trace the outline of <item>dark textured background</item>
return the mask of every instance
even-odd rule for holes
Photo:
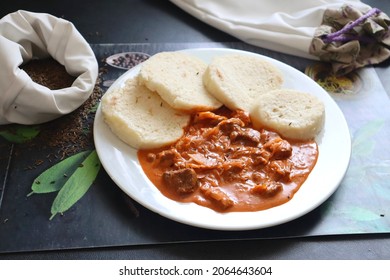
[[[153,238],[161,244],[142,244],[142,240],[136,246],[122,246],[119,241],[115,247],[100,248],[87,248],[81,243],[82,249],[78,249],[78,241],[84,238],[83,232],[72,231],[70,227],[63,232],[49,232],[57,237],[72,237],[67,244],[73,244],[73,249],[47,251],[43,248],[57,248],[61,246],[49,238],[45,240],[45,235],[34,229],[34,223],[39,223],[42,216],[35,217],[20,205],[27,201],[15,201],[14,211],[18,213],[20,220],[29,220],[31,227],[23,223],[13,223],[19,236],[2,236],[0,243],[12,251],[20,245],[27,249],[37,243],[25,238],[25,231],[31,231],[31,238],[41,237],[42,250],[32,252],[0,254],[0,259],[379,259],[390,258],[390,243],[388,234],[364,234],[300,237],[305,234],[298,230],[294,231],[293,237],[287,237],[284,233],[279,239],[272,230],[261,231],[260,236],[255,233],[244,233],[245,240],[236,240],[238,235],[227,232],[225,236],[196,229],[192,232],[195,242],[187,242],[189,227],[163,219],[146,210],[140,213],[150,219],[127,224],[124,226],[153,223],[156,228],[173,226],[179,230],[175,234],[176,242],[165,242],[171,240],[173,236],[164,236],[162,232],[156,231]],[[156,0],[130,1],[4,1],[0,2],[0,17],[20,9],[39,12],[46,12],[71,21],[90,44],[135,44],[156,44],[160,46],[165,43],[194,43],[233,42],[237,40],[191,17],[169,2]],[[105,209],[110,209],[113,200],[125,201],[120,192],[107,191],[104,186],[113,184],[103,171],[99,179],[100,185],[95,189],[96,197],[92,193],[87,203],[80,203],[77,207],[85,207],[84,213],[92,215],[89,211],[88,203],[95,203],[103,206],[97,214],[103,219],[105,218]],[[4,181],[4,171],[8,164],[9,146],[1,141],[0,168],[1,183]],[[318,213],[314,212],[293,223],[296,227],[315,222]],[[30,177],[22,177],[15,179],[13,188],[25,189],[30,183]],[[390,14],[389,1],[364,1]],[[118,221],[135,219],[131,212],[119,211]],[[89,239],[89,244],[101,243],[105,237],[96,233],[93,240]],[[112,230],[112,238],[116,238],[115,222],[102,222],[101,225],[110,226]],[[42,199],[40,206],[43,212],[49,205],[47,200]],[[69,213],[69,223],[80,218]],[[378,73],[389,66],[385,64],[378,67]],[[10,240],[18,240],[18,244],[4,244]],[[85,219],[83,223],[100,221]],[[275,231],[283,232],[284,225]],[[14,189],[16,197],[22,197]],[[32,155],[18,155],[32,158]],[[151,236],[144,236],[146,241]],[[122,207],[128,207],[124,202]],[[214,241],[207,241],[208,237]],[[12,168],[24,168],[18,166]]]

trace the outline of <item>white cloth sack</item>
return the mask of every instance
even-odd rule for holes
[[[378,9],[369,6],[357,0],[306,0],[302,1],[270,0],[170,0],[185,11],[206,23],[231,35],[247,43],[272,50],[297,56],[330,62],[334,73],[341,75],[367,65],[380,63],[390,57],[390,18]]]
[[[0,50],[1,62],[0,83],[0,124],[18,123],[23,124],[36,124],[46,122],[73,111],[81,105],[90,95],[94,88],[98,74],[98,66],[95,55],[89,45],[76,29],[73,24],[66,20],[42,13],[34,13],[21,10],[5,16],[0,21]],[[65,66],[67,72],[76,78],[71,87],[57,90],[51,90],[32,81],[26,72],[18,67],[33,59],[38,59],[52,57],[61,64]]]
[[[314,56],[309,54],[309,48],[313,39],[316,30],[321,24],[325,10],[330,9],[336,9],[346,4],[365,10],[371,7],[357,0],[305,0],[299,1],[277,0],[178,0],[170,0],[175,4],[190,14],[206,23],[239,39],[250,44],[280,52],[302,57],[319,59]]]

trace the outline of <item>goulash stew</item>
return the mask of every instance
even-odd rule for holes
[[[185,202],[194,202],[219,212],[242,211],[255,211],[267,209],[284,203],[290,200],[304,182],[314,166],[318,157],[318,148],[315,141],[298,142],[281,138],[277,133],[264,129],[260,131],[253,129],[249,115],[241,110],[231,111],[224,107],[214,112],[202,112],[193,115],[190,124],[186,127],[184,135],[175,143],[163,148],[138,151],[138,156],[142,167],[147,176],[156,187],[166,196],[176,201]]]

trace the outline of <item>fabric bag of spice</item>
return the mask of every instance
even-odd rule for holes
[[[36,124],[46,122],[73,111],[79,107],[90,95],[94,88],[98,73],[98,66],[95,55],[87,42],[70,22],[45,13],[34,13],[21,10],[5,16],[0,21],[0,52],[2,68],[0,75],[0,125],[12,123],[27,124]],[[53,90],[32,80],[28,73],[22,69],[25,64],[33,60],[49,59],[53,59],[65,68],[67,73],[75,79],[69,87]]]
[[[388,27],[390,20],[388,16],[379,10],[371,7],[358,0],[313,0],[297,1],[275,0],[271,1],[265,0],[226,0],[222,1],[210,0],[170,0],[175,4],[187,12],[208,24],[250,44],[277,51],[297,56],[331,62],[335,74],[342,74],[367,65],[379,63],[390,57],[390,33]]]

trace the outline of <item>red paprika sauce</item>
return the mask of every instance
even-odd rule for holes
[[[257,130],[253,128],[248,114],[239,110],[233,111],[223,108],[213,112],[203,112],[194,114],[182,137],[175,143],[159,149],[138,150],[138,157],[143,170],[152,183],[160,190],[162,194],[173,200],[181,202],[193,202],[220,212],[245,211],[256,211],[268,209],[285,203],[291,199],[307,178],[316,163],[318,156],[318,146],[314,140],[306,141],[297,141],[284,139],[276,133],[266,129]]]

